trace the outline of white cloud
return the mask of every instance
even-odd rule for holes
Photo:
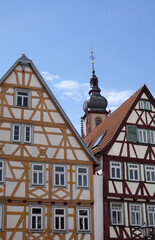
[[[89,87],[89,83],[80,83],[76,81],[72,80],[64,80],[58,83],[55,83],[54,86],[56,89],[61,91],[63,95],[72,99],[75,100],[79,101],[84,99],[87,96]]]
[[[45,80],[53,81],[55,79],[60,79],[60,76],[58,75],[51,74],[48,72],[41,72],[42,75]]]

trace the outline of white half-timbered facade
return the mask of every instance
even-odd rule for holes
[[[155,226],[155,101],[153,97],[145,85],[134,94],[98,126],[91,133],[86,136],[84,140],[96,157],[101,161],[103,168],[103,192],[104,214],[104,224],[103,228],[104,232],[104,240],[114,240],[119,239],[124,240],[143,239],[142,237],[140,228],[144,222],[148,224],[151,227]]]
[[[66,240],[94,240],[94,230],[93,207],[94,202],[93,189],[93,177],[94,167],[99,165],[98,161],[88,149],[83,142],[43,79],[31,60],[24,55],[21,56],[1,79],[0,84],[0,239],[5,240],[57,240],[61,239]]]

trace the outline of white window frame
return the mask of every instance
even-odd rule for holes
[[[45,207],[41,205],[30,205],[29,208],[29,231],[32,232],[44,232],[45,230]],[[41,214],[36,214],[32,212],[33,210],[34,209],[41,209]],[[32,226],[33,221],[32,218],[35,217],[36,221],[36,226],[34,229]],[[41,228],[38,228],[37,226],[38,222],[40,225],[39,220],[39,216],[41,219]]]
[[[138,164],[131,163],[127,163],[128,171],[128,180],[131,181],[140,181],[140,165]],[[137,179],[136,177],[137,174]]]
[[[90,185],[90,181],[89,176],[90,175],[89,166],[85,165],[80,165],[76,166],[76,187],[79,188],[85,189],[89,189]],[[87,171],[85,172],[79,172],[80,169],[84,169]],[[79,180],[81,177],[81,183],[80,185]],[[85,183],[86,180],[86,185]]]
[[[146,165],[144,166],[145,170],[145,178],[146,182],[155,183],[155,165]]]
[[[155,225],[155,205],[148,205],[146,206],[147,210],[147,213],[148,225],[154,227]]]
[[[4,231],[4,204],[0,204],[0,231]]]
[[[0,161],[2,164],[2,166],[0,166],[0,171],[2,174],[2,180],[0,180],[0,184],[4,184],[5,182],[5,160],[4,159],[0,159]]]
[[[144,100],[140,100],[139,102],[139,106],[140,110],[146,110],[151,111],[151,102],[149,101]]]
[[[11,130],[12,138],[11,136],[12,142],[26,144],[32,144],[33,140],[33,125],[28,124],[12,123]],[[19,139],[17,140],[16,141],[14,133],[15,131],[15,127],[18,126],[19,128]],[[30,137],[29,141],[26,140],[26,128],[29,127],[30,129],[30,134],[29,138]]]
[[[111,225],[116,225],[120,226],[124,225],[124,207],[123,203],[117,202],[110,202],[110,209],[111,221]]]
[[[116,161],[110,161],[110,179],[121,180],[122,180],[122,162]],[[118,172],[119,170],[119,175],[121,176],[118,176]],[[114,174],[116,176],[113,176],[113,172]],[[114,173],[113,171],[114,168]]]
[[[31,95],[31,91],[27,89],[15,89],[15,102],[14,106],[17,107],[26,108],[30,108]],[[23,95],[20,95],[20,96],[22,99],[22,104],[20,105],[17,104],[17,100],[19,95],[19,92],[23,92],[29,94],[27,96]],[[27,106],[24,106],[23,103],[24,98],[27,98],[28,99],[27,102],[28,103]]]
[[[45,167],[46,167],[45,163],[38,163],[32,162],[34,163],[29,163],[31,164],[30,167],[31,171],[30,171],[31,173],[30,178],[31,182],[31,186],[45,186],[45,173],[46,173],[45,169],[46,171]],[[42,168],[42,170],[36,170],[35,171],[34,166],[41,166]],[[42,183],[39,183],[39,175],[42,174]],[[34,179],[34,174],[38,175],[37,176],[37,181],[35,184]]]
[[[76,221],[77,233],[91,233],[91,208],[89,207],[77,207],[76,210]],[[82,215],[81,216],[80,211],[84,211],[88,214],[84,215]],[[87,224],[88,228],[86,229],[85,223],[87,220]],[[82,230],[80,227],[80,221],[82,225]]]
[[[142,218],[143,214],[142,213],[142,205],[140,204],[134,204],[130,203],[129,206],[129,211],[130,225],[133,226],[142,226],[143,221]],[[134,223],[133,221],[134,219]]]
[[[53,187],[67,187],[67,166],[65,165],[57,164],[53,164]],[[63,172],[61,171],[57,171],[56,169],[57,167],[61,167],[65,170]],[[59,182],[57,185],[56,181],[56,175],[58,176]],[[62,182],[61,177],[63,176],[64,178],[64,184],[62,184]]]
[[[148,130],[146,129],[138,129],[138,138],[140,143],[149,143],[148,136]]]
[[[53,232],[62,233],[66,233],[68,230],[68,224],[67,220],[68,212],[68,208],[63,206],[53,206],[52,209],[52,220],[51,218],[52,222],[51,220],[52,226],[52,230]],[[62,210],[65,212],[62,214],[57,214],[56,211],[58,210]],[[64,228],[62,228],[62,221],[61,223],[62,219],[64,223]],[[58,225],[59,225],[57,229],[56,223],[58,220]]]

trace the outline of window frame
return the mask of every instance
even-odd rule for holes
[[[67,173],[67,165],[63,164],[53,164],[52,169],[53,167],[53,187],[56,188],[56,187],[61,188],[67,188],[67,178],[68,180]],[[55,177],[57,173],[59,175],[59,182],[61,178],[60,175],[62,175],[62,173],[60,172],[55,171],[56,166],[57,167],[63,167],[64,169],[64,173],[63,171],[64,175],[64,184],[63,185],[61,184],[56,184]]]
[[[90,169],[88,165],[76,165],[76,188],[79,189],[90,189]],[[78,170],[80,168],[84,168],[86,169],[86,173],[79,173]],[[80,187],[78,177],[81,176],[82,176],[82,184]],[[87,186],[84,186],[84,177],[88,178],[87,179]]]
[[[118,181],[123,179],[123,173],[122,169],[123,165],[122,167],[122,162],[118,161],[116,161],[110,160],[109,163],[109,171],[110,179],[113,180],[118,180]],[[113,163],[120,164],[120,168],[119,166],[120,172],[120,178],[116,177],[118,178],[112,176],[112,169],[111,164]],[[116,169],[115,172],[116,174]]]
[[[25,109],[30,108],[31,104],[31,90],[29,89],[25,89],[15,88],[14,101],[14,106],[20,108],[27,108]],[[21,105],[17,105],[18,92],[23,92],[28,93],[28,98],[27,96],[28,100],[28,105],[26,106]],[[22,100],[24,97],[23,95]]]
[[[145,182],[149,183],[153,183],[154,185],[155,181],[155,180],[151,181],[153,180],[148,180],[147,173],[148,171],[146,169],[147,167],[151,167],[154,168],[154,171],[150,171],[153,172],[154,172],[154,177],[155,179],[155,165],[152,165],[148,164],[150,165],[146,164],[144,166],[145,178]],[[150,174],[150,178],[152,179],[152,174]]]
[[[110,202],[110,217],[111,225],[116,226],[123,226],[124,224],[125,219],[124,214],[124,203],[122,202]],[[114,212],[112,208],[113,203],[114,204],[121,205],[121,211],[115,211],[118,212],[116,213],[121,212],[121,218],[122,220],[119,224],[118,220],[117,223],[114,223],[113,218],[113,212]],[[118,219],[118,213],[117,215],[117,221]]]
[[[130,125],[126,125],[126,131],[127,137],[127,141],[130,142],[136,143],[144,145],[154,145],[155,147],[155,131],[154,129],[140,128],[136,127],[138,126]],[[144,141],[144,133],[143,135],[144,131],[146,135],[146,141]],[[142,141],[140,138],[140,133],[142,133]],[[153,140],[152,142],[151,132],[153,135]]]
[[[130,181],[136,182],[140,181],[141,177],[140,170],[140,164],[134,163],[127,163],[127,167],[128,179]],[[138,175],[138,179],[135,178],[135,174],[133,174],[134,178],[132,180],[130,177],[130,166],[128,165],[133,165],[137,166]],[[134,169],[133,170],[135,173]]]
[[[0,167],[0,170],[2,170],[2,181],[0,181],[0,185],[4,185],[5,183],[6,169],[6,160],[4,159],[0,159],[0,163],[1,162],[4,164],[2,165],[4,166]]]
[[[33,125],[29,124],[16,123],[12,123],[11,126],[11,142],[14,143],[29,144],[33,144]],[[14,139],[14,130],[15,126],[19,126],[19,140]],[[30,140],[28,141],[25,140],[26,136],[26,132],[25,131],[26,127],[30,127]]]
[[[142,204],[136,203],[129,203],[129,218],[130,226],[142,226],[143,220],[143,213]],[[132,222],[132,218],[131,213],[134,213],[134,214],[139,213],[139,217],[140,223],[137,223],[133,224]],[[131,206],[139,206],[140,208],[139,212],[138,210],[137,212],[135,209],[131,212]]]
[[[52,206],[52,213],[51,224],[52,232],[57,233],[67,233],[68,231],[68,207],[66,206]],[[61,220],[60,219],[61,218],[63,217],[64,219],[64,229],[56,229],[56,217],[60,218],[59,219],[59,220],[59,224]],[[64,210],[64,214],[62,215],[56,215],[55,213],[57,209],[62,209]]]
[[[91,207],[76,207],[76,227],[77,233],[90,233],[92,232],[92,228],[91,215]],[[87,217],[82,217],[82,216],[80,217],[84,219],[84,218],[88,220],[88,230],[84,229],[81,230],[79,226],[79,217],[80,219],[79,211],[82,210],[87,210],[88,214]]]
[[[43,188],[46,184],[46,164],[41,162],[31,162],[30,165],[30,185],[33,186],[43,186]],[[42,172],[41,170],[37,170],[39,171],[33,169],[34,164],[35,165],[41,165],[43,168]],[[38,183],[39,173],[42,173],[43,177],[42,178],[43,182],[42,183]],[[37,173],[37,183],[34,183],[33,180],[33,175],[36,171]]]
[[[41,205],[29,205],[29,232],[45,232],[45,206]],[[40,208],[41,210],[41,214],[39,215],[40,214],[36,215],[39,216],[41,217],[41,229],[35,228],[34,230],[32,227],[32,217],[35,216],[35,213],[33,216],[32,211],[32,209],[36,209],[34,208]]]
[[[147,219],[148,225],[153,227],[154,225],[155,227],[155,206],[153,203],[152,205],[148,204],[146,206],[147,215]],[[152,220],[153,222],[153,224],[150,224],[150,221],[149,214],[153,214]],[[154,213],[153,211],[151,212],[150,210],[150,213],[148,208],[150,207],[154,207]]]
[[[146,100],[139,100],[139,108],[140,110],[151,111],[152,110],[151,106],[151,102]],[[148,107],[149,105],[149,109]]]
[[[4,204],[0,204],[0,210],[1,208],[0,215],[0,232],[3,231],[4,231]]]

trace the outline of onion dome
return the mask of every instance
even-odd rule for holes
[[[105,97],[101,96],[100,92],[101,92],[100,88],[98,86],[98,79],[96,75],[95,76],[94,63],[94,59],[93,52],[90,53],[92,53],[91,57],[92,61],[92,75],[90,79],[90,85],[89,96],[85,102],[84,101],[83,108],[84,112],[90,111],[93,112],[98,112],[107,113],[107,112],[106,108],[108,103]]]

